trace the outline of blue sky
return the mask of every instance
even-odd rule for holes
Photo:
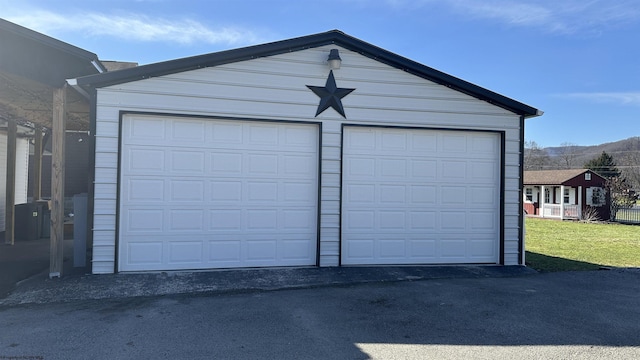
[[[69,0],[65,1],[35,0],[0,0],[0,17],[98,54],[101,60],[132,61],[145,64],[339,29],[360,39],[545,111],[544,116],[526,120],[526,138],[543,146],[555,146],[564,143],[592,145],[640,135],[640,0],[363,0],[250,0],[246,1],[196,0]]]

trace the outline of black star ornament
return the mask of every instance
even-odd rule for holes
[[[346,120],[346,117],[341,100],[343,98],[356,89],[339,88],[337,87],[333,73],[332,69],[324,87],[306,85],[307,87],[320,97],[320,102],[317,109],[316,117],[325,110],[331,107],[344,117]]]

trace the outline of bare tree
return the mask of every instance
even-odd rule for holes
[[[524,158],[524,170],[541,170],[548,169],[552,166],[551,164],[551,160],[547,152],[542,148],[534,141],[525,141]]]
[[[576,161],[578,156],[578,149],[577,145],[569,142],[563,142],[560,146],[558,153],[558,169],[570,169],[575,168],[579,166]]]
[[[625,179],[619,176],[615,177],[607,178],[606,186],[610,195],[610,220],[615,221],[618,210],[623,209],[627,209],[633,207],[638,199],[638,195],[631,190],[631,187]]]
[[[628,140],[628,144],[625,150],[619,157],[619,164],[623,176],[632,188],[637,191],[640,191],[640,137],[634,137],[629,139]]]

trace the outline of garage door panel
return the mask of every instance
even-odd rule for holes
[[[284,166],[283,173],[287,175],[287,178],[306,178],[308,173],[313,171],[312,166],[317,166],[314,153],[307,155],[284,155],[283,158]]]
[[[413,262],[418,263],[428,262],[427,263],[435,262],[437,258],[437,243],[434,239],[422,238],[417,239],[409,239],[409,249],[408,253]]]
[[[495,212],[487,211],[469,211],[469,227],[474,233],[483,232],[481,231],[493,233],[497,230],[496,225],[497,222],[497,217]]]
[[[409,223],[408,225],[410,230],[418,231],[422,234],[435,231],[437,228],[437,213],[434,211],[410,211],[409,216]]]
[[[123,221],[121,223],[121,227],[130,233],[142,232],[145,233],[153,233],[162,232],[165,218],[164,215],[164,211],[160,209],[146,209],[132,208],[127,212],[127,216],[123,217]]]
[[[316,263],[317,240],[318,164],[318,127],[314,125],[161,117],[147,121],[145,116],[128,116],[124,118],[122,156],[120,200],[119,271],[312,265]],[[142,135],[139,127],[148,124],[153,127],[152,136]],[[163,143],[153,142],[161,138]]]
[[[378,226],[381,231],[387,231],[391,230],[393,231],[402,230],[406,229],[406,216],[405,211],[382,210],[378,212],[377,224],[378,222]]]
[[[241,210],[219,209],[221,210],[210,210],[209,213],[210,218],[209,229],[211,231],[232,231],[236,232],[242,229],[243,215]]]
[[[155,203],[161,202],[165,200],[165,181],[163,180],[143,178],[131,178],[123,188],[121,195],[121,201],[127,203],[131,202],[146,203],[150,202]]]
[[[498,134],[477,132],[344,127],[342,194],[342,264],[493,263],[498,262],[499,236],[499,219],[500,159]],[[482,240],[476,241],[478,235]]]
[[[295,238],[282,240],[281,260],[287,261],[300,262],[306,264],[309,259],[311,255],[315,250],[312,248],[310,248],[310,243],[303,238]]]
[[[152,265],[158,265],[162,264],[163,246],[162,242],[157,241],[151,242],[144,242],[132,241],[127,244],[127,252],[128,256],[123,259],[127,264]]]
[[[453,133],[449,134],[442,134],[441,141],[440,141],[442,152],[448,154],[446,155],[451,156],[454,154],[467,154],[467,135],[453,135]]]
[[[316,185],[314,182],[301,180],[299,181],[284,181],[280,186],[282,189],[281,193],[282,195],[282,200],[289,204],[293,206],[302,204],[307,203],[317,197],[316,193],[313,192],[316,190]]]
[[[165,171],[165,151],[160,149],[151,149],[140,147],[132,147],[125,158],[123,156],[123,161],[122,168],[132,175],[137,174],[145,175],[155,173],[160,173]]]
[[[225,176],[231,177],[234,176],[240,176],[242,173],[242,154],[231,152],[218,151],[211,153],[210,158],[210,175]]]
[[[171,122],[171,130],[169,133],[170,137],[169,139],[174,143],[183,141],[200,143],[205,141],[206,131],[206,123],[203,121],[191,121],[193,120],[185,121],[176,120]]]
[[[378,188],[379,193],[378,202],[381,204],[386,204],[391,206],[394,204],[404,204],[407,200],[407,194],[408,190],[406,185],[401,185],[381,184]]]
[[[168,263],[173,264],[181,263],[184,264],[197,264],[203,261],[203,241],[186,241],[182,240],[180,241],[170,241],[168,244],[169,258]]]
[[[467,184],[468,180],[467,175],[467,161],[453,160],[441,160],[440,163],[440,173],[435,175],[437,176],[440,175],[441,180],[449,182],[459,182],[457,183]]]
[[[228,202],[236,203],[242,200],[242,191],[243,187],[241,182],[239,180],[227,181],[210,181],[211,197],[211,201],[215,203]]]
[[[208,241],[209,250],[208,248],[209,262],[216,264],[224,264],[224,267],[234,267],[241,266],[242,263],[241,259],[242,245],[240,238],[235,240],[222,240]]]
[[[172,232],[185,233],[192,232],[199,233],[203,231],[204,227],[204,210],[200,209],[171,209],[167,210],[169,222],[167,230],[170,234]]]
[[[258,180],[254,181],[246,181],[246,200],[251,203],[254,202],[258,203],[263,202],[275,202],[278,198],[278,185],[277,181],[263,181]]]
[[[172,149],[170,152],[170,169],[169,174],[173,173],[180,176],[197,175],[203,175],[205,172],[205,151],[184,151]]]
[[[495,187],[483,186],[484,187],[476,186],[471,186],[470,189],[471,196],[470,197],[470,206],[486,206],[486,204],[492,204],[497,207],[497,192]]]
[[[123,132],[122,140],[123,144],[130,144],[134,138],[136,144],[157,144],[158,141],[164,141],[166,138],[165,125],[165,121],[161,119],[143,118],[136,118],[129,121],[123,126],[127,128]]]
[[[276,249],[277,241],[275,237],[270,238],[266,237],[254,240],[245,240],[246,252],[246,261],[251,266],[263,266],[269,263],[276,263]]]
[[[400,261],[404,260],[407,256],[406,247],[405,248],[406,243],[405,239],[393,239],[383,237],[379,239],[377,246],[379,247],[378,251],[380,259],[396,259]]]
[[[192,203],[194,202],[199,203],[203,202],[206,197],[205,192],[205,184],[204,180],[169,180],[169,201],[174,202],[187,202]]]

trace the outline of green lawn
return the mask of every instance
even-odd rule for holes
[[[526,261],[528,266],[541,271],[594,270],[602,266],[625,267],[640,267],[640,226],[634,225],[629,225],[548,220],[544,219],[526,218]]]

